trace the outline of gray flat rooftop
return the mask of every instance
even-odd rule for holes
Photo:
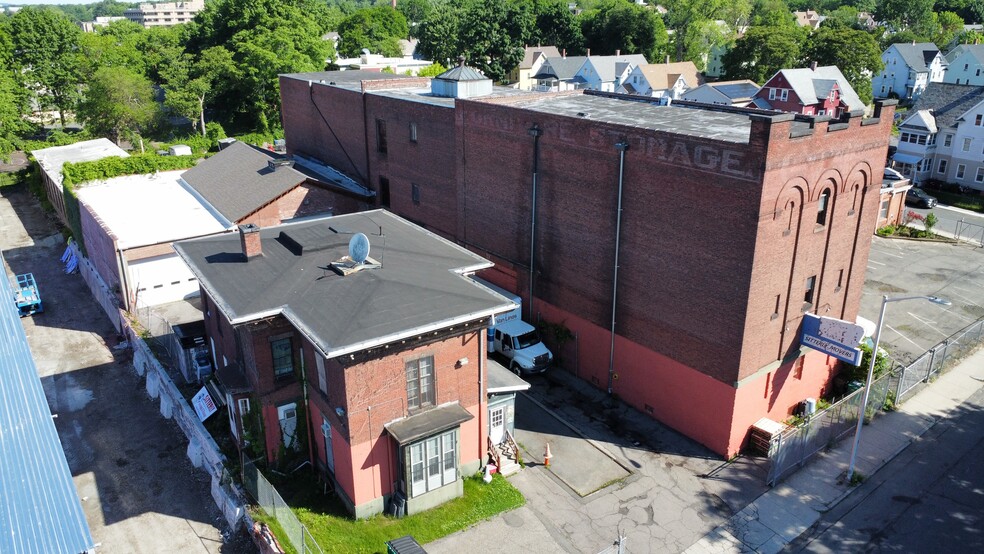
[[[95,552],[94,544],[52,416],[25,333],[12,297],[13,289],[3,261],[0,257],[0,332],[0,444],[0,552],[24,554],[74,553]],[[44,283],[39,283],[42,294]]]
[[[361,92],[362,88],[361,81],[366,80],[377,81],[391,79],[396,80],[409,78],[404,75],[361,70],[345,70],[343,71],[331,71],[285,74],[279,75],[283,77],[298,80],[324,84]]]
[[[747,143],[750,135],[751,124],[750,115],[690,107],[658,106],[653,103],[618,99],[586,94],[554,95],[539,95],[533,94],[511,103],[513,107],[551,114],[580,118],[608,123],[737,143]]]
[[[488,260],[384,210],[376,210],[260,229],[262,254],[246,260],[242,253],[238,232],[180,242],[174,246],[224,313],[235,324],[281,314],[329,357],[355,352],[486,317],[512,309],[515,304],[463,275],[493,265]],[[369,255],[380,266],[343,276],[330,269],[330,264],[345,257],[354,233],[365,233],[371,242]]]

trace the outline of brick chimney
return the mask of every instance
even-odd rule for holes
[[[240,238],[242,254],[247,261],[255,256],[262,255],[262,247],[260,237],[260,227],[254,224],[246,224],[238,226]]]

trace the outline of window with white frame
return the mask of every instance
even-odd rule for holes
[[[964,178],[965,170],[965,165],[963,164],[958,164],[957,166],[955,178],[960,179]]]
[[[946,173],[947,165],[947,160],[945,159],[940,159],[939,161],[937,170],[939,174],[944,174]]]
[[[944,136],[944,147],[950,147],[952,143],[952,141],[953,135],[948,134]]]
[[[880,204],[879,219],[884,219],[888,218],[890,203],[890,199],[882,200]]]
[[[773,88],[769,88],[769,100],[775,100],[777,95],[777,89]]]
[[[975,123],[976,126],[980,126],[984,125],[984,114],[976,114]]]
[[[963,139],[962,151],[965,152],[969,152],[972,142],[972,138],[967,137]]]
[[[413,498],[446,485],[454,483],[457,479],[458,452],[457,443],[457,428],[409,445],[404,450],[405,463],[409,473],[408,478],[409,487],[408,496]]]
[[[780,98],[779,96],[780,101],[787,101],[788,99],[788,89],[781,89],[780,92]]]
[[[980,183],[984,183],[984,167],[980,167],[982,168],[978,168],[975,179],[975,182]]]
[[[409,409],[416,409],[435,404],[435,390],[434,359],[432,355],[417,359],[406,361],[406,374],[408,405]]]

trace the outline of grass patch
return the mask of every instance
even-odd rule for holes
[[[420,544],[433,541],[525,504],[522,494],[503,477],[496,474],[490,484],[483,483],[480,476],[464,478],[464,495],[431,510],[399,519],[381,514],[365,520],[354,520],[334,495],[322,495],[319,487],[312,481],[302,483],[295,481],[278,488],[299,519],[309,530],[324,552],[379,553],[386,552],[385,541],[412,534]],[[277,528],[268,516],[261,512],[254,514],[257,520],[267,522],[276,533]],[[277,538],[287,550],[286,536],[278,533]]]
[[[939,190],[933,190],[929,192],[941,202],[956,207],[984,213],[984,197],[979,195],[959,194],[947,192]]]

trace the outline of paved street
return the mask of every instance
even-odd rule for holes
[[[942,420],[925,435],[865,483],[844,502],[823,516],[814,531],[788,547],[789,552],[909,552],[913,553],[950,552],[984,552],[984,474],[981,470],[981,461],[984,457],[984,389],[979,389],[952,418]],[[984,382],[984,367],[977,375]]]
[[[970,225],[964,226],[961,232],[961,236],[980,241],[984,227],[984,214],[948,206],[939,205],[931,210],[920,208],[906,207],[905,211],[914,211],[924,216],[931,212],[937,216],[938,222],[934,230],[943,234],[954,235],[958,230],[958,223],[962,220]],[[933,195],[932,190],[927,193]]]
[[[206,473],[194,468],[185,454],[186,440],[174,423],[161,417],[157,404],[146,395],[142,382],[129,366],[127,350],[115,351],[116,333],[79,275],[64,275],[59,260],[65,245],[52,223],[42,215],[36,201],[21,187],[0,189],[0,246],[13,273],[33,272],[42,295],[46,312],[23,320],[40,376],[92,534],[101,552],[122,553],[146,552],[229,553],[252,551],[252,545],[239,539],[227,543],[228,530],[211,497]]]

